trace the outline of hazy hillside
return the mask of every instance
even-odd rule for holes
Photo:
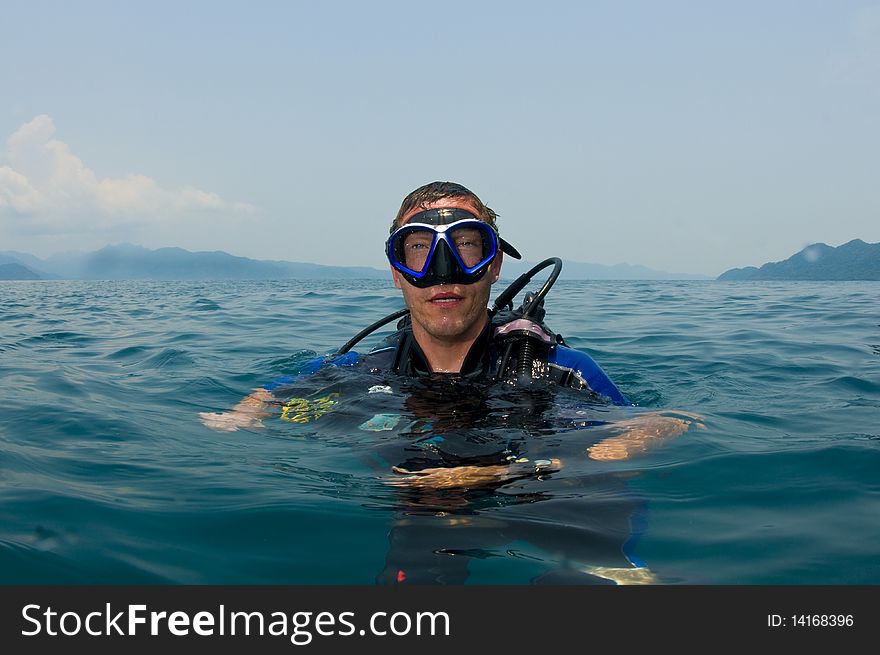
[[[178,248],[162,248],[155,250],[129,244],[121,244],[107,247],[92,253],[64,253],[41,260],[22,253],[2,253],[7,259],[11,258],[32,269],[37,266],[49,276],[67,279],[144,279],[167,280],[247,279],[358,279],[387,277],[387,272],[367,267],[341,267],[282,261],[263,261],[234,256],[221,251],[207,252],[193,252]]]
[[[835,248],[822,243],[810,245],[784,261],[767,263],[758,268],[752,267],[732,269],[719,276],[718,280],[825,280],[834,281],[857,280],[880,280],[880,243],[868,244],[858,238]]]
[[[0,280],[28,280],[41,279],[41,276],[28,267],[16,262],[9,263],[0,263]]]

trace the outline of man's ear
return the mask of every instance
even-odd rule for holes
[[[503,261],[503,252],[499,249],[491,265],[492,273],[492,285],[499,280],[502,263]]]
[[[402,288],[401,283],[402,285],[401,277],[398,271],[392,266],[389,266],[391,271],[393,280],[395,287],[399,289]]]

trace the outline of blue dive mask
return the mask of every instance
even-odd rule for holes
[[[501,238],[493,227],[477,218],[468,211],[456,208],[439,208],[424,211],[412,216],[411,220],[393,232],[386,243],[386,253],[391,264],[410,284],[422,288],[440,284],[471,284],[483,278],[499,249],[517,259],[521,258],[518,252]]]

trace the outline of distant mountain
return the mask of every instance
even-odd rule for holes
[[[4,251],[0,253],[0,264],[11,263],[17,263],[42,274],[43,272],[41,268],[43,261],[29,254],[13,251]]]
[[[767,263],[758,268],[754,267],[731,269],[719,276],[718,280],[823,280],[834,281],[857,280],[880,280],[880,243],[868,244],[858,238],[835,248],[822,243],[810,245],[784,261]]]
[[[7,263],[0,263],[0,280],[32,280],[41,279],[41,276],[28,267],[16,262],[11,262]]]
[[[22,253],[0,253],[6,259],[32,269],[36,267],[48,274],[44,276],[68,279],[115,279],[190,280],[223,279],[346,279],[387,278],[387,272],[367,267],[342,267],[282,261],[263,261],[234,256],[221,251],[207,252],[193,252],[178,248],[162,248],[154,250],[131,244],[120,244],[89,253],[65,253],[41,260]]]

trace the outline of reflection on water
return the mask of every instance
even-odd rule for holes
[[[612,421],[639,410],[596,404],[585,394],[548,385],[527,389],[467,384],[450,381],[421,382],[345,369],[326,369],[294,386],[297,398],[280,400],[281,415],[267,423],[280,435],[319,438],[326,447],[340,446],[337,456],[360,460],[379,482],[362,491],[374,509],[392,512],[385,565],[377,580],[384,583],[464,583],[472,561],[509,556],[509,544],[518,544],[516,555],[538,571],[533,580],[600,582],[608,580],[589,571],[628,571],[641,564],[632,550],[640,535],[644,503],[624,483],[637,472],[608,470],[585,455],[587,447],[617,430]],[[291,406],[299,407],[302,421],[283,421]]]

